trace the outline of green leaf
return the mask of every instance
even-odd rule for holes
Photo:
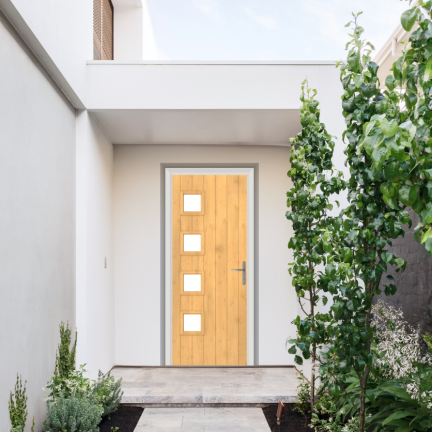
[[[399,126],[395,119],[390,122],[386,119],[385,120],[381,122],[380,127],[383,133],[389,137],[393,137],[397,132],[399,128]]]
[[[309,333],[311,329],[311,323],[308,321],[302,320],[299,327],[299,334],[302,336],[307,336]]]
[[[407,417],[408,416],[414,416],[418,413],[416,411],[410,410],[407,410],[403,411],[397,411],[393,413],[388,417],[384,420],[382,424],[385,425],[389,423],[393,420],[395,420]]]
[[[426,250],[432,255],[432,237],[429,237],[426,242],[425,245]]]
[[[393,157],[399,161],[400,162],[404,161],[406,159],[407,153],[405,152],[405,148],[403,145],[399,146],[396,142],[391,142],[388,147],[390,150],[392,158]]]
[[[426,66],[426,68],[423,80],[425,82],[429,81],[432,75],[432,58],[430,58],[427,63]]]
[[[394,431],[397,432],[411,432],[414,428],[414,426],[405,425],[401,425]]]
[[[364,147],[366,151],[369,155],[371,155],[375,149],[379,147],[383,142],[385,138],[384,134],[379,132],[380,131],[376,131],[375,133],[365,138],[364,143]]]
[[[428,239],[432,233],[432,228],[431,228],[425,233],[424,233],[421,239],[421,244],[425,243]]]
[[[403,224],[407,224],[411,223],[411,221],[410,214],[406,211],[404,210],[399,212],[398,217],[401,223]]]
[[[381,255],[381,257],[385,263],[390,263],[390,262],[394,256],[391,252],[385,251],[383,251]]]
[[[323,295],[322,300],[324,307],[328,302],[328,298],[325,296],[324,297]]]
[[[387,148],[383,147],[379,147],[374,150],[372,154],[373,165],[377,170],[380,169],[386,160],[388,156],[388,152]]]
[[[290,347],[288,351],[288,353],[292,354],[296,354],[296,346],[294,345]]]
[[[395,78],[391,75],[390,75],[386,77],[385,84],[390,91],[393,91],[396,86],[395,85]]]
[[[350,248],[346,247],[344,247],[341,252],[342,256],[343,262],[347,263],[351,263],[353,259],[353,252]]]
[[[357,333],[353,333],[351,334],[350,334],[348,339],[349,339],[350,344],[354,346],[358,345],[358,344],[360,341],[360,335]]]
[[[360,66],[360,50],[356,49],[351,49],[348,54],[347,61],[348,65],[350,66],[352,71],[356,73],[359,72]]]
[[[401,258],[397,258],[395,259],[397,266],[397,268],[399,268],[403,267],[406,263],[406,261]]]
[[[397,181],[401,173],[401,170],[399,166],[399,162],[393,161],[386,165],[384,169],[384,176],[388,181],[393,182]]]
[[[418,186],[416,185],[411,186],[405,185],[400,188],[399,193],[399,198],[402,203],[407,206],[412,206],[416,200],[418,196]]]
[[[330,253],[334,250],[333,249],[330,243],[324,242],[323,243],[323,248],[325,252]]]
[[[294,359],[295,363],[299,365],[302,365],[303,364],[303,360],[300,356],[296,355]]]
[[[406,31],[410,31],[412,29],[417,18],[417,7],[408,10],[402,13],[401,19],[401,23],[403,27]]]
[[[357,300],[349,300],[347,303],[347,308],[351,311],[356,311],[358,308],[358,304]]]

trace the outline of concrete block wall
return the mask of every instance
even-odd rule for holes
[[[432,258],[422,245],[416,242],[414,236],[414,229],[418,223],[418,217],[412,210],[410,213],[413,223],[411,229],[404,225],[405,237],[401,237],[394,241],[392,246],[389,250],[397,256],[407,261],[407,266],[404,273],[397,273],[393,270],[389,272],[395,279],[395,284],[398,288],[397,293],[393,296],[386,296],[383,292],[376,300],[381,298],[388,303],[398,308],[402,308],[406,320],[411,324],[415,326],[420,325],[423,331],[432,333]]]

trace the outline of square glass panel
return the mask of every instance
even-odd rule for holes
[[[184,252],[200,252],[201,250],[201,235],[199,234],[184,234]]]
[[[184,212],[201,212],[201,195],[197,194],[191,195],[186,195],[185,193],[184,198]]]
[[[184,314],[184,330],[185,332],[190,331],[197,332],[201,331],[201,314]]]
[[[201,291],[201,274],[184,274],[184,292],[191,291],[197,292]]]

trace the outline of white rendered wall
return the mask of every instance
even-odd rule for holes
[[[292,234],[291,227],[285,217],[286,207],[286,192],[291,185],[286,173],[289,168],[289,147],[239,146],[161,146],[119,145],[114,147],[114,223],[116,330],[115,364],[121,365],[161,365],[161,309],[165,306],[161,304],[161,170],[160,163],[259,163],[259,233],[257,247],[259,243],[259,364],[293,364],[293,360],[284,347],[286,339],[296,333],[291,323],[298,312],[295,291],[289,288],[291,284],[286,265],[292,259],[286,243]]]
[[[89,0],[76,0],[72,1],[62,0],[40,0],[36,1],[22,0],[0,0],[0,6],[7,14],[11,14],[15,8],[35,37],[43,47],[51,60],[56,64],[61,73],[80,98],[84,101],[86,82],[86,60],[93,58],[93,2]],[[19,31],[29,37],[23,26]]]
[[[333,62],[322,63],[314,62],[307,63],[273,62],[209,62],[205,63],[157,61],[132,64],[124,63],[112,65],[105,62],[89,62],[88,69],[87,108],[91,110],[114,109],[245,109],[299,109],[301,84],[307,76],[311,88],[332,93],[332,99],[337,100],[341,86],[339,79],[339,73]],[[339,108],[337,115],[342,112]]]
[[[114,8],[114,60],[119,61],[150,60],[157,60],[158,56],[150,17],[146,2],[142,6],[140,1],[132,0],[127,1],[123,0],[118,0],[113,2]]]
[[[114,364],[114,303],[112,233],[112,193],[113,171],[113,148],[94,118],[86,111],[81,111],[77,118],[77,243],[76,251],[77,293],[76,299],[77,327],[79,335],[77,351],[77,364],[87,364],[86,368],[92,378],[96,377],[99,369],[106,373]]]
[[[40,431],[46,408],[43,398],[48,394],[42,390],[54,372],[56,351],[59,341],[59,325],[62,320],[75,328],[75,152],[76,124],[75,111],[64,96],[6,23],[4,17],[0,12],[0,61],[1,69],[0,92],[0,293],[0,350],[1,356],[0,379],[0,431],[10,430],[8,407],[9,392],[14,389],[17,372],[27,381],[29,425],[34,415],[36,420],[36,431]]]

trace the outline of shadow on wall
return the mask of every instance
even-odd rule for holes
[[[404,273],[397,273],[393,270],[389,272],[395,279],[395,284],[398,290],[394,296],[386,296],[384,293],[376,297],[375,301],[381,298],[386,302],[398,308],[402,308],[406,320],[415,327],[419,324],[422,330],[428,333],[432,333],[432,256],[430,256],[423,246],[416,242],[414,236],[414,229],[417,225],[419,220],[417,215],[411,210],[410,215],[413,222],[412,227],[404,226],[405,238],[399,237],[397,240],[393,241],[393,245],[389,250],[399,257],[407,260],[407,266]]]

